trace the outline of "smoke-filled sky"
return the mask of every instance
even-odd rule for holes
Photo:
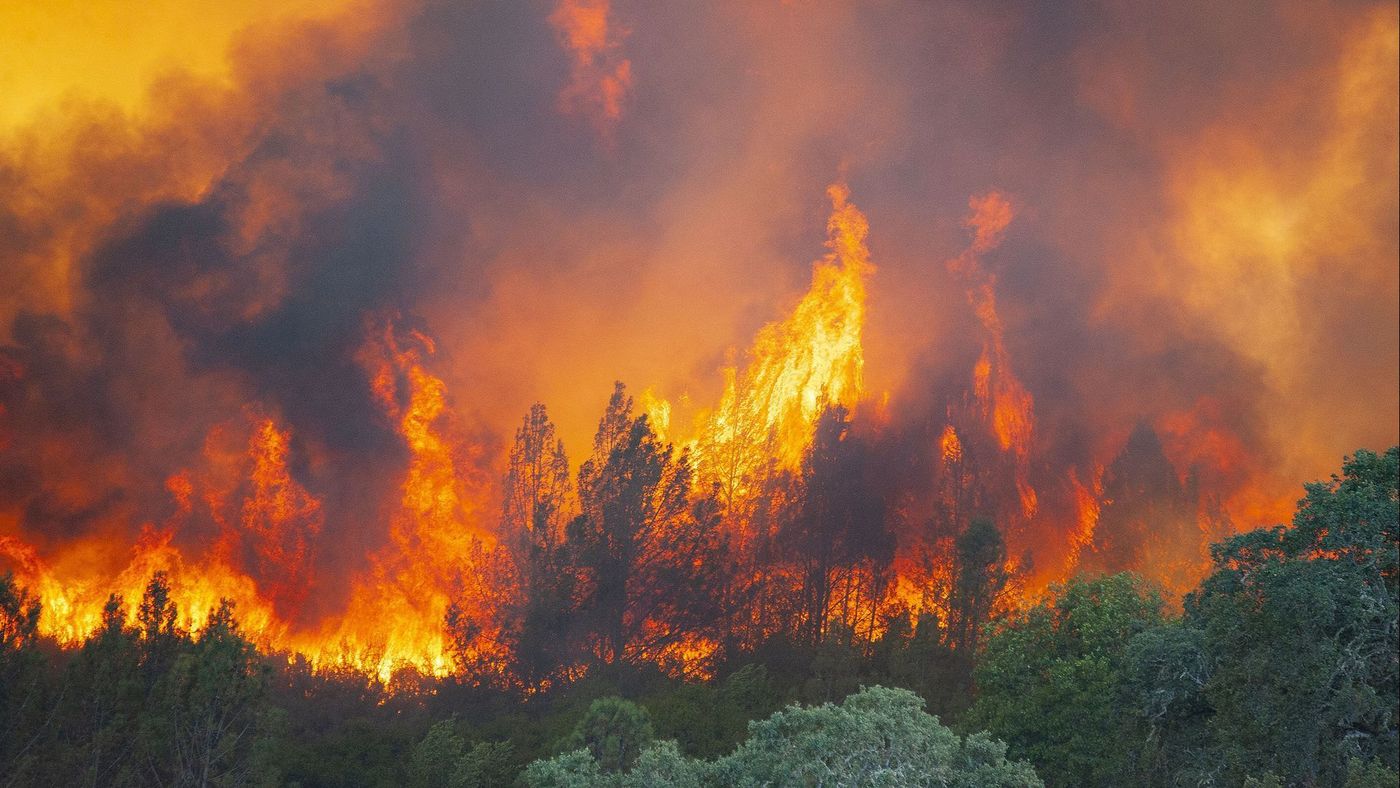
[[[1108,463],[1140,422],[1152,425],[1180,474],[1193,466],[1236,507],[1236,521],[1284,517],[1302,482],[1325,475],[1356,447],[1385,448],[1400,434],[1397,193],[1397,10],[1394,2],[928,3],[304,0],[229,4],[56,2],[0,6],[0,530],[46,550],[79,534],[128,533],[172,515],[171,475],[244,450],[248,424],[268,416],[289,431],[291,475],[326,507],[319,561],[348,561],[379,544],[407,450],[369,385],[363,348],[380,325],[420,332],[437,346],[426,365],[444,381],[464,450],[457,463],[495,479],[514,427],[533,401],[547,403],[575,462],[585,454],[614,379],[699,410],[719,397],[726,363],[740,364],[757,330],[792,310],[824,250],[828,184],[842,181],[869,222],[871,273],[864,338],[866,410],[894,442],[933,446],[950,405],[962,398],[985,337],[953,261],[973,242],[969,199],[997,193],[1013,216],[978,270],[993,278],[1006,358],[1035,402],[1037,456],[1066,468]]]

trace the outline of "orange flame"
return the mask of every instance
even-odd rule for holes
[[[725,370],[726,386],[718,406],[701,425],[697,459],[702,471],[716,472],[724,466],[738,466],[740,477],[754,473],[771,458],[783,469],[796,470],[812,437],[813,426],[823,410],[838,403],[852,409],[861,397],[864,358],[861,341],[865,315],[865,281],[874,270],[865,241],[868,231],[867,219],[849,200],[849,189],[838,182],[827,189],[833,210],[828,222],[828,254],[814,265],[811,287],[786,319],[761,328],[749,353],[749,363],[741,375],[733,366]]]
[[[420,332],[410,332],[411,345],[401,344],[391,323],[386,323],[359,357],[369,372],[373,391],[389,417],[394,420],[413,457],[402,485],[401,511],[391,520],[390,543],[373,557],[371,572],[354,584],[348,610],[333,629],[322,634],[311,653],[366,669],[387,681],[394,671],[407,665],[427,674],[445,675],[452,667],[443,624],[454,588],[470,577],[470,561],[481,556],[489,538],[469,525],[478,510],[479,480],[464,472],[465,446],[452,440],[442,424],[447,406],[445,384],[423,368],[423,357],[435,353],[435,344]],[[399,406],[400,394],[406,394],[407,405]]]
[[[269,417],[255,419],[245,456],[224,457],[224,426],[216,426],[205,446],[206,472],[178,472],[166,481],[176,511],[163,527],[147,525],[125,558],[111,555],[115,541],[98,537],[65,545],[52,565],[31,546],[11,536],[0,537],[0,552],[15,566],[18,582],[34,591],[42,602],[41,631],[65,644],[80,642],[98,627],[109,594],[123,595],[134,622],[135,605],[153,573],[164,572],[186,629],[200,630],[221,599],[233,600],[244,631],[264,649],[300,651],[315,665],[349,665],[387,681],[397,669],[408,666],[426,674],[444,675],[452,668],[443,622],[453,592],[469,582],[484,583],[478,572],[494,540],[471,527],[483,490],[465,444],[452,438],[444,383],[424,368],[423,359],[435,351],[430,339],[413,331],[403,343],[387,323],[360,353],[377,400],[394,421],[412,457],[401,487],[401,503],[389,526],[389,542],[372,557],[370,571],[353,579],[345,613],[311,630],[298,630],[289,623],[306,597],[312,541],[325,521],[321,503],[292,476],[287,464],[292,435]],[[222,532],[202,559],[194,559],[174,542],[198,505],[205,505]],[[121,568],[105,576],[100,568],[115,563]],[[230,464],[241,479],[223,479]],[[245,491],[240,503],[228,503],[236,490]],[[481,649],[490,649],[490,639],[483,634]]]
[[[1027,465],[1034,428],[1034,400],[1012,369],[1004,341],[1004,327],[997,312],[995,294],[996,276],[982,268],[979,255],[996,247],[1013,217],[1013,210],[1009,201],[997,191],[969,199],[970,214],[963,223],[975,236],[968,249],[947,264],[949,270],[964,283],[968,300],[985,332],[982,352],[973,369],[973,391],[984,419],[988,421],[1002,450],[1013,455],[1016,466],[1016,481],[1023,512],[1027,518],[1033,517],[1038,509],[1038,496],[1029,482]]]
[[[265,418],[255,432],[249,450],[254,462],[250,478],[252,489],[242,508],[242,532],[235,532],[252,543],[256,556],[255,566],[260,577],[279,577],[264,592],[275,608],[286,612],[299,609],[307,594],[307,539],[320,532],[323,523],[322,504],[293,479],[286,465],[290,433],[279,430],[273,420]],[[182,502],[189,494],[189,480],[185,477],[177,477],[168,485]]]
[[[1077,470],[1071,469],[1070,479],[1074,494],[1077,513],[1075,528],[1069,536],[1070,551],[1066,565],[1066,575],[1077,567],[1083,550],[1091,544],[1103,505],[1103,488],[1104,466],[1097,465],[1091,475],[1087,484],[1080,480]]]

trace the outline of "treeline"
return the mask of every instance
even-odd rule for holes
[[[1006,593],[1013,585],[1001,532],[987,519],[930,525],[914,551],[924,579],[915,616],[896,594],[896,504],[881,484],[871,446],[856,432],[845,408],[831,407],[819,417],[799,469],[783,468],[775,458],[773,436],[759,429],[698,447],[704,462],[662,440],[619,383],[599,424],[591,453],[572,477],[568,458],[543,405],[534,405],[516,434],[506,475],[499,547],[485,559],[488,568],[471,578],[447,617],[457,665],[466,680],[529,694],[570,682],[585,674],[622,677],[640,668],[658,668],[675,676],[704,677],[737,665],[833,648],[878,649],[882,640],[915,639],[940,669],[927,689],[941,713],[965,704],[979,629],[1009,598]]]
[[[514,527],[487,588],[511,582],[518,591],[487,621],[468,592],[449,618],[463,671],[443,680],[402,672],[386,686],[356,671],[314,670],[294,656],[259,654],[239,632],[234,610],[223,605],[199,633],[184,632],[164,578],[156,574],[140,600],[111,599],[100,628],[78,649],[60,649],[37,634],[38,604],[7,578],[0,585],[0,785],[667,785],[808,784],[1069,785],[1397,785],[1397,677],[1397,485],[1400,451],[1357,452],[1333,481],[1308,485],[1292,526],[1245,533],[1213,546],[1213,571],[1174,613],[1143,580],[1127,575],[1076,578],[1027,611],[1006,608],[1005,547],[990,521],[970,522],[948,543],[949,569],[935,593],[944,616],[911,617],[873,604],[886,560],[871,544],[866,481],[839,472],[859,467],[860,445],[839,410],[825,415],[800,474],[773,474],[758,493],[698,483],[689,459],[663,445],[618,389],[598,433],[595,450],[574,479],[542,407],[531,411],[512,450],[504,516]],[[738,534],[722,520],[735,504],[752,507]]]

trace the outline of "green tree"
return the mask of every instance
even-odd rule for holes
[[[1210,746],[1208,723],[1212,711],[1203,693],[1211,668],[1201,631],[1177,619],[1146,630],[1133,637],[1126,650],[1129,667],[1126,703],[1145,732],[1141,737],[1140,767],[1143,772],[1162,776],[1171,775],[1177,783],[1206,785],[1218,782],[1219,759]]]
[[[464,738],[457,733],[457,724],[453,718],[435,723],[413,749],[409,761],[409,784],[415,788],[485,788],[509,784],[520,770],[515,758],[513,745],[508,742],[478,742],[469,748]]]
[[[716,757],[730,751],[743,737],[748,721],[768,715],[782,705],[767,670],[762,665],[748,664],[722,679],[705,682],[686,682],[640,699],[650,713],[658,738],[674,739],[685,752],[704,757]]]
[[[645,745],[655,737],[648,710],[618,696],[595,700],[564,743],[563,749],[567,751],[585,750],[604,772],[619,772],[631,767]]]
[[[1133,737],[1125,734],[1138,720],[1126,699],[1131,668],[1127,646],[1134,635],[1162,624],[1161,600],[1134,576],[1123,574],[1091,580],[1077,579],[1051,589],[1051,599],[1005,621],[991,634],[974,674],[978,694],[966,721],[1005,740],[1015,756],[1029,759],[1049,785],[1119,785],[1141,782]]]
[[[158,685],[154,698],[161,710],[157,729],[168,749],[175,785],[239,785],[265,781],[269,777],[264,760],[269,740],[276,724],[267,700],[268,671],[252,644],[242,637],[234,618],[232,602],[223,599],[189,649],[180,654]]]
[[[1229,780],[1271,769],[1290,784],[1342,783],[1353,758],[1364,764],[1377,760],[1393,771],[1397,766],[1400,684],[1397,680],[1397,576],[1397,541],[1400,537],[1397,486],[1400,451],[1393,447],[1383,455],[1363,450],[1345,460],[1341,477],[1308,485],[1291,527],[1256,530],[1213,546],[1214,571],[1186,601],[1185,624],[1198,630],[1211,672],[1202,690],[1213,714],[1209,722],[1218,756]]]
[[[101,625],[84,643],[64,672],[63,682],[65,690],[60,710],[63,739],[69,743],[64,771],[81,784],[89,786],[129,784],[134,778],[135,735],[145,700],[145,681],[139,669],[140,655],[136,631],[126,626],[127,610],[120,595],[111,595],[104,607]]]
[[[610,775],[585,749],[531,764],[522,777],[529,786],[793,786],[830,785],[861,786],[959,786],[987,788],[994,786],[1038,786],[1042,784],[1027,763],[1007,761],[1005,745],[980,732],[963,739],[923,711],[923,701],[907,690],[870,687],[848,697],[839,705],[828,704],[812,707],[791,706],[749,726],[749,738],[728,755],[712,761],[685,758],[673,742],[657,742],[643,750],[631,772]]]
[[[414,788],[442,788],[452,785],[454,774],[467,753],[465,740],[455,731],[455,720],[441,720],[433,725],[424,737],[414,748],[409,759],[410,785]]]
[[[39,601],[24,589],[14,584],[11,574],[0,575],[0,776],[0,785],[13,785],[33,778],[37,775],[39,747],[49,727],[48,707],[50,703],[45,659],[38,649],[38,624],[41,608]]]

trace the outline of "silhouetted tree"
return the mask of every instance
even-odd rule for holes
[[[498,612],[512,651],[515,673],[528,685],[537,685],[569,662],[567,633],[573,610],[574,580],[563,545],[564,527],[571,505],[572,488],[567,457],[543,404],[533,405],[514,437],[505,483],[501,530],[508,548],[515,586]]]
[[[263,775],[261,759],[273,724],[266,696],[268,672],[252,644],[241,636],[229,600],[222,600],[192,644],[178,656],[168,672],[162,677],[153,699],[163,713],[154,715],[171,760],[172,784],[201,786],[250,784]]]
[[[610,665],[641,658],[666,661],[668,649],[692,636],[714,637],[718,613],[716,601],[726,567],[717,503],[710,496],[692,496],[692,469],[689,457],[655,438],[645,415],[631,418],[632,402],[619,382],[615,388],[596,435],[593,456],[580,468],[578,485],[581,513],[569,527],[569,549],[583,580],[581,614],[598,659]]]
[[[999,598],[1007,584],[1009,576],[1005,568],[1006,556],[1005,545],[1000,532],[990,520],[979,518],[973,520],[955,542],[954,572],[948,595],[948,620],[947,639],[950,647],[963,653],[969,660],[976,652],[980,630],[991,619]]]
[[[126,625],[127,610],[120,595],[111,595],[105,605],[100,627],[83,645],[64,673],[63,738],[73,744],[68,771],[85,785],[117,785],[131,782],[136,765],[133,758],[136,731],[145,700],[145,681],[139,669],[140,655],[137,632]]]
[[[1176,470],[1165,455],[1156,432],[1147,423],[1140,423],[1131,434],[1124,448],[1107,469],[1104,480],[1104,501],[1086,563],[1092,568],[1109,573],[1125,571],[1143,571],[1157,581],[1171,581],[1183,564],[1191,565],[1201,558],[1199,532],[1196,525],[1196,501],[1179,479]]]
[[[186,635],[178,628],[178,610],[170,595],[169,579],[165,571],[155,571],[148,582],[137,610],[137,632],[139,640],[140,659],[148,691],[158,678],[170,668],[181,640]]]
[[[534,558],[529,553],[549,554],[562,538],[564,525],[568,519],[572,488],[567,457],[544,405],[536,402],[531,408],[516,432],[505,480],[501,529],[514,542],[520,543],[523,557]]]
[[[50,716],[46,707],[49,703],[45,661],[37,646],[40,603],[24,589],[14,583],[11,574],[0,575],[0,776],[0,786],[35,778],[40,772],[38,745],[49,728]]]
[[[814,645],[822,642],[834,612],[853,626],[852,605],[859,607],[862,588],[867,604],[874,598],[883,574],[893,557],[894,538],[884,522],[882,502],[864,476],[869,466],[866,445],[850,433],[851,424],[845,407],[836,406],[825,411],[818,420],[812,443],[804,459],[802,479],[804,495],[799,513],[779,535],[784,552],[797,568],[801,609],[799,638]]]

